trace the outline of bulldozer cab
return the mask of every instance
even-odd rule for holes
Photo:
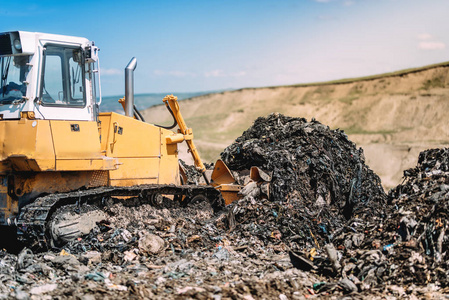
[[[98,55],[97,57],[98,48],[91,42],[84,38],[48,34],[17,31],[13,32],[0,33],[0,64],[1,68],[0,105],[0,119],[20,119],[24,113],[37,119],[93,121],[97,118],[99,104],[101,100],[100,86],[96,84],[99,80]]]

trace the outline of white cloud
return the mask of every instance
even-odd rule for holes
[[[224,73],[223,70],[213,70],[211,71],[205,72],[204,75],[206,77],[224,77]]]
[[[163,76],[182,77],[196,77],[196,74],[191,72],[179,71],[180,70],[169,71],[155,70],[154,73],[155,75],[159,76]]]
[[[203,76],[207,78],[220,77],[241,77],[246,75],[247,73],[244,71],[233,72],[227,73],[220,69],[216,69],[216,70],[207,71],[202,74]],[[172,71],[154,70],[153,73],[157,76],[168,76],[182,78],[190,77],[192,78],[200,76],[199,74],[191,72],[188,72],[176,70]]]
[[[430,41],[426,42],[421,42],[419,43],[419,47],[420,49],[429,50],[438,50],[445,49],[446,47],[445,43],[441,42],[433,41]]]
[[[433,36],[427,33],[424,33],[420,34],[417,36],[419,40],[429,40],[433,38]]]
[[[351,6],[355,4],[355,1],[349,0],[347,0],[343,2],[343,5],[346,6]]]
[[[247,72],[243,71],[235,72],[231,73],[227,73],[222,70],[218,69],[216,70],[208,71],[204,73],[204,76],[208,78],[209,77],[238,77],[245,76]]]
[[[107,76],[111,76],[120,75],[124,74],[124,71],[122,70],[112,68],[108,69],[109,68],[102,68],[101,70],[101,74]]]
[[[232,73],[231,76],[234,77],[238,77],[245,76],[246,74],[246,72],[244,71],[239,71],[241,72]]]
[[[428,33],[422,33],[417,35],[417,39],[420,40],[418,47],[419,49],[428,50],[438,50],[445,49],[446,47],[445,43],[440,41],[434,36]]]

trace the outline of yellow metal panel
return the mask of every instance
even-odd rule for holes
[[[160,168],[159,183],[168,184],[172,183],[175,184],[180,184],[180,178],[178,157],[178,153],[177,144],[167,144],[164,138],[161,144],[161,153]],[[166,137],[171,131],[163,129],[161,129],[161,136]]]
[[[53,139],[54,150],[56,155],[56,170],[61,171],[103,170],[116,169],[116,165],[117,161],[102,154],[100,146],[100,142],[97,123],[90,121],[56,121],[52,120],[50,122]]]
[[[52,137],[50,125],[50,121],[42,120],[37,120],[31,121],[26,121],[32,124],[33,126],[33,122],[37,122],[37,133],[35,138],[36,152],[34,158],[42,171],[48,171],[56,169],[55,160],[55,155],[52,141]]]
[[[51,120],[50,123],[56,157],[56,159],[90,159],[101,158],[100,143],[98,133],[97,123],[92,121],[59,121]],[[79,129],[76,131],[72,128],[76,127]]]
[[[108,128],[108,135],[106,143],[107,156],[120,158],[127,157],[160,157],[161,135],[160,128],[153,125],[136,120],[132,118],[121,115],[115,113],[111,113]],[[102,133],[103,131],[103,127],[107,125],[102,122]]]
[[[73,171],[94,170],[112,170],[117,168],[117,160],[113,159],[56,159],[56,169],[64,171]]]
[[[139,184],[146,184],[159,183],[159,158],[121,158],[119,167],[117,170],[111,171],[109,176],[110,180],[110,185],[115,186],[129,186]]]
[[[153,125],[136,120],[132,118],[114,113],[102,113],[99,118],[101,122],[101,148],[106,151],[106,156],[118,158],[119,162],[118,169],[110,172],[110,184],[116,186],[128,186],[138,184],[148,184],[152,183],[165,184],[180,184],[180,179],[176,144],[166,145],[166,136],[173,134],[172,131],[163,129]]]
[[[33,120],[21,119],[23,120],[4,121],[0,122],[0,158],[3,162],[2,167],[2,171],[6,171],[7,167],[12,165],[4,161],[11,157],[16,161],[15,168],[19,170],[55,170],[55,159],[52,138],[49,121],[45,120]]]
[[[111,116],[112,113],[100,113],[99,116],[99,128],[101,145],[101,149],[105,154],[108,147],[108,139],[109,131]]]
[[[28,120],[24,120],[24,122],[16,121],[2,121],[0,124],[3,126],[4,136],[2,140],[3,144],[2,159],[6,158],[12,155],[22,155],[28,157],[34,157],[36,149],[36,138],[37,134],[38,122],[33,126],[32,122]]]

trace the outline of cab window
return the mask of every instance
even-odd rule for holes
[[[26,95],[27,86],[25,82],[26,82],[26,78],[30,69],[29,62],[31,57],[27,55],[25,56],[8,56],[0,57],[0,76],[1,80],[0,93],[0,105],[7,104],[16,103],[20,101],[25,101],[23,99]]]
[[[40,100],[43,105],[54,106],[67,106],[84,107],[86,103],[86,99],[84,83],[84,78],[85,74],[83,52],[81,48],[66,47],[47,45],[44,50],[44,60],[43,73],[41,79],[41,83]]]

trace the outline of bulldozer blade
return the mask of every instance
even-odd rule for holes
[[[220,191],[223,198],[225,200],[225,204],[227,205],[243,197],[238,193],[242,188],[242,186],[238,185],[234,177],[229,169],[226,165],[222,160],[217,160],[213,171],[211,175],[211,180],[210,184]]]
[[[222,160],[217,160],[213,171],[211,175],[211,185],[215,187],[219,185],[228,184],[232,184],[236,182],[236,181],[230,170]]]
[[[266,173],[258,168],[258,167],[253,166],[250,170],[250,179],[256,182],[271,182],[271,176]]]

